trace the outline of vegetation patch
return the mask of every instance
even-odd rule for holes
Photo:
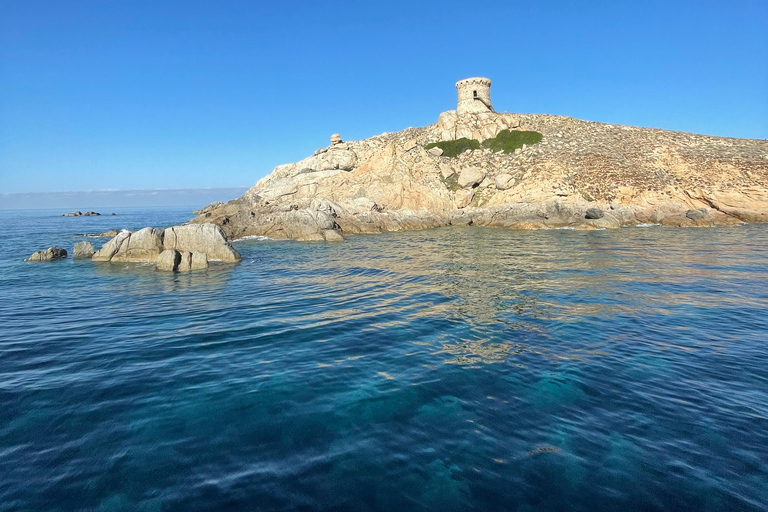
[[[517,131],[503,130],[498,133],[496,137],[483,141],[482,145],[490,149],[495,152],[502,151],[505,153],[511,153],[516,149],[520,148],[524,145],[530,146],[540,142],[543,138],[541,133],[533,131]]]
[[[482,147],[487,148],[495,152],[511,153],[516,149],[520,148],[524,145],[530,146],[541,141],[543,137],[541,133],[532,131],[519,131],[503,130],[498,133],[496,137],[485,140],[481,143],[476,139],[461,138],[453,141],[445,141],[430,143],[425,146],[427,150],[437,146],[443,150],[443,156],[454,158],[469,149],[476,150]]]
[[[438,147],[443,150],[443,156],[451,157],[452,158],[456,157],[460,154],[469,149],[475,150],[481,147],[480,142],[475,139],[461,138],[453,141],[445,141],[430,143],[425,146],[425,149],[430,149],[434,147]]]

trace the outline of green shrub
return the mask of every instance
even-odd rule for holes
[[[495,152],[502,151],[505,153],[511,153],[516,149],[521,148],[524,144],[530,146],[541,141],[543,137],[541,133],[533,131],[517,131],[503,130],[498,133],[496,137],[483,141],[482,145],[490,149]]]
[[[498,133],[496,137],[486,140],[481,143],[475,139],[462,138],[451,141],[445,141],[430,143],[425,146],[427,150],[437,146],[443,150],[443,156],[454,158],[468,149],[477,150],[482,146],[495,152],[502,151],[505,153],[511,153],[516,149],[521,148],[524,144],[529,146],[537,143],[541,141],[543,137],[541,133],[532,131],[517,131],[503,130]]]
[[[443,156],[452,157],[456,157],[468,149],[476,150],[481,148],[478,140],[465,138],[461,138],[453,141],[445,141],[430,143],[425,146],[425,149],[430,149],[437,146],[443,150]]]

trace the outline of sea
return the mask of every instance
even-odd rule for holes
[[[59,210],[0,211],[0,510],[5,511],[665,511],[768,511],[768,225],[705,228],[635,227],[600,231],[550,230],[526,231],[469,227],[351,236],[341,243],[303,243],[255,238],[232,241],[244,259],[236,265],[212,264],[208,270],[179,274],[156,272],[151,265],[96,263],[80,260],[33,263],[22,261],[36,250],[90,240],[97,248],[108,239],[87,236],[107,230],[170,226],[191,219],[191,208],[117,208],[114,216],[68,218]]]

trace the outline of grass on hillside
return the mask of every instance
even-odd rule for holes
[[[453,141],[443,141],[430,143],[425,146],[427,150],[437,146],[443,150],[443,156],[454,158],[465,151],[469,149],[475,150],[484,147],[490,149],[495,152],[502,151],[505,153],[511,153],[516,149],[521,148],[524,144],[529,146],[537,143],[541,141],[543,137],[541,133],[532,131],[517,131],[503,130],[498,133],[496,137],[486,140],[481,143],[476,139],[461,138]]]

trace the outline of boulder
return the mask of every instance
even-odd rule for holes
[[[181,272],[188,271],[192,270],[192,252],[181,252],[180,255],[180,260],[177,266],[177,271]]]
[[[174,250],[166,250],[161,252],[156,261],[156,269],[162,271],[168,271],[172,272],[177,270],[179,266],[181,259],[181,255],[178,251]]]
[[[429,154],[436,157],[442,156],[444,152],[440,147],[433,147],[428,150]]]
[[[441,163],[440,166],[440,172],[443,178],[446,179],[455,174],[455,171],[451,165],[447,163]]]
[[[604,217],[604,212],[601,210],[597,208],[588,208],[585,214],[585,218],[593,220],[600,219]]]
[[[88,211],[82,216],[100,216],[101,214],[97,212],[93,211]]]
[[[496,176],[494,181],[495,187],[499,190],[506,190],[511,188],[513,180],[513,176],[507,173],[503,173]]]
[[[459,175],[458,181],[458,185],[463,188],[473,187],[479,184],[485,177],[485,173],[481,170],[474,167],[463,169]]]
[[[36,262],[43,261],[50,261],[59,259],[63,259],[67,257],[67,252],[65,249],[52,246],[47,249],[33,253],[26,261]]]
[[[455,204],[457,208],[461,209],[467,207],[472,201],[474,197],[475,193],[475,189],[474,188],[467,190],[460,190],[456,192],[455,200]]]
[[[132,233],[128,233],[110,259],[110,261],[117,262],[127,262],[146,263],[155,262],[157,258],[163,249],[162,239],[163,231],[147,227]],[[119,234],[116,239],[120,238]]]
[[[208,264],[208,258],[205,252],[194,251],[196,252],[192,252],[191,259],[191,270],[207,269],[209,265]]]
[[[74,211],[76,212],[66,213],[61,216],[68,217],[72,217],[81,216],[83,215],[82,212],[78,211]]]
[[[208,260],[218,260],[226,262],[234,262],[242,260],[239,254],[229,243],[225,234],[216,224],[188,224],[186,225],[169,227],[165,229],[162,239],[162,248],[166,250],[176,250],[182,252],[202,252],[206,254]]]
[[[342,143],[342,139],[340,135],[341,134],[333,134],[330,139],[331,143],[331,145],[334,145]]]
[[[317,156],[317,171],[341,169],[339,170],[350,171],[355,167],[357,161],[357,156],[355,152],[351,150],[341,148],[337,149],[333,147],[326,152]]]
[[[73,258],[80,259],[90,259],[95,252],[94,248],[91,242],[86,241],[82,241],[75,244],[73,250]]]

